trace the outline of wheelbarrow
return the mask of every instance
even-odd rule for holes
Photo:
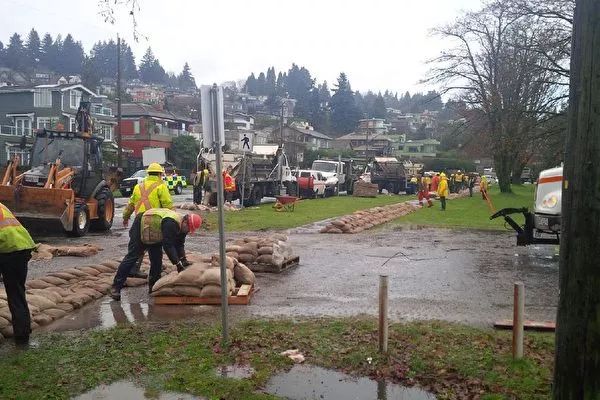
[[[294,196],[284,195],[275,196],[276,202],[273,208],[277,211],[282,211],[293,212],[295,207],[295,203],[297,202],[299,198]]]

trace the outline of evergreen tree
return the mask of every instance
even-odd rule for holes
[[[250,73],[252,74],[247,78],[245,86],[245,91],[249,94],[254,96],[257,95],[257,82],[254,73]]]
[[[266,85],[265,87],[266,95],[271,96],[275,95],[276,93],[276,89],[277,84],[276,81],[275,69],[276,68],[272,67],[268,69],[266,77]]]
[[[375,118],[381,118],[385,119],[387,115],[386,105],[383,97],[380,92],[377,97],[375,99],[373,105],[372,117]]]
[[[41,57],[41,44],[39,35],[35,29],[31,29],[30,33],[29,33],[26,45],[27,62],[28,62],[30,68],[34,68],[39,64]]]
[[[333,131],[340,134],[345,134],[353,131],[357,124],[360,114],[360,113],[356,106],[353,92],[349,81],[345,73],[341,72],[336,86],[333,90],[334,94],[331,99],[331,122]]]
[[[21,37],[15,32],[10,38],[8,46],[6,50],[5,56],[5,60],[6,66],[10,68],[18,71],[22,71],[25,66],[25,51]]]
[[[178,84],[180,89],[184,90],[197,89],[196,85],[195,80],[190,70],[190,68],[187,62],[184,65],[182,73],[179,75],[178,80]]]
[[[52,45],[48,54],[49,63],[48,68],[56,72],[61,73],[62,65],[62,54],[63,42],[62,37],[59,33],[55,39]]]
[[[258,77],[256,83],[256,87],[257,95],[261,96],[266,95],[266,80],[265,73],[261,72]]]
[[[139,75],[141,80],[146,83],[159,83],[161,84],[166,82],[166,74],[164,68],[160,65],[159,61],[155,57],[150,47],[149,47],[146,52],[141,61],[139,68]]]
[[[62,74],[69,75],[81,74],[84,57],[84,52],[81,43],[74,40],[71,34],[67,34],[63,43],[62,44],[62,51],[59,52],[60,60],[59,65],[60,67],[58,71]]]
[[[278,96],[282,97],[286,97],[285,94],[286,88],[285,90],[286,85],[286,81],[285,83],[287,77],[286,73],[279,72],[276,83],[276,92]]]
[[[0,66],[4,66],[5,64],[5,50],[4,45],[0,40]]]
[[[98,72],[95,68],[94,62],[91,57],[85,57],[83,62],[81,74],[82,84],[87,87],[93,90],[97,88],[100,83],[100,77]]]
[[[135,62],[135,58],[132,51],[130,46],[121,38],[121,59],[122,75],[124,79],[133,79],[138,78],[138,74],[137,67]],[[115,48],[114,56],[115,60],[115,72],[116,70],[116,46]]]
[[[296,104],[294,108],[294,114],[303,118],[310,118],[310,104],[311,92],[314,86],[314,80],[307,69],[303,67],[299,68],[296,64],[292,64],[292,66],[288,71],[286,81],[286,88],[289,97],[297,100]]]
[[[40,65],[47,68],[51,68],[51,62],[50,57],[52,53],[53,41],[52,37],[48,32],[43,36],[40,52]]]
[[[331,94],[328,88],[328,86],[327,81],[324,81],[322,85],[319,86],[319,93],[320,101],[322,105],[322,107],[327,108],[329,107],[329,104],[331,100]]]

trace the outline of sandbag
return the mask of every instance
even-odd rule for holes
[[[214,285],[210,284],[212,285],[206,285],[202,288],[200,297],[220,297],[221,295],[221,287],[218,285]]]
[[[271,254],[265,254],[256,258],[256,262],[261,264],[265,264],[272,265],[273,263],[273,255]]]
[[[50,284],[55,286],[59,286],[64,285],[68,283],[68,280],[63,279],[53,276],[45,276],[40,278],[40,280],[42,280]]]
[[[238,262],[239,261],[246,264],[252,263],[256,261],[257,256],[253,254],[245,253],[240,253],[238,258]]]
[[[11,325],[11,321],[5,318],[0,316],[0,330],[10,325]]]
[[[95,276],[100,274],[100,270],[99,272],[97,269],[87,266],[82,266],[80,267],[76,267],[81,271],[86,273],[89,275]]]
[[[7,327],[0,329],[0,334],[5,338],[9,338],[13,336],[13,329],[12,325],[7,326]]]
[[[254,284],[255,280],[255,274],[245,265],[239,262],[234,268],[234,275],[235,281],[239,284]]]
[[[153,291],[157,291],[166,286],[170,286],[176,281],[178,277],[178,273],[176,272],[172,272],[168,274],[159,279],[153,286]]]
[[[101,273],[114,273],[114,269],[111,268],[100,264],[96,264],[98,265],[90,265],[88,266],[97,270]]]
[[[4,299],[0,299],[0,308],[4,307],[8,307],[8,302],[5,300]]]
[[[84,294],[88,296],[93,299],[97,299],[104,296],[103,295],[103,294],[92,288],[88,287],[82,287],[77,289],[76,293],[80,294]]]
[[[105,261],[107,262],[102,262],[101,265],[105,266],[111,269],[113,272],[116,271],[120,264],[119,262],[115,261]]]
[[[196,286],[176,286],[172,287],[172,289],[175,293],[176,295],[180,296],[184,296],[201,297],[202,293],[202,289],[200,287]]]
[[[273,247],[272,245],[270,246],[260,247],[258,250],[258,254],[261,255],[269,254],[273,254]]]
[[[258,244],[255,242],[249,242],[240,247],[238,253],[248,253],[256,255],[258,254]]]
[[[49,308],[51,309],[46,309],[43,314],[49,315],[52,319],[58,319],[64,317],[67,313],[67,312],[61,309],[57,308]]]
[[[36,289],[44,289],[54,285],[51,284],[40,279],[35,279],[27,282],[26,281],[26,286],[27,288]]]
[[[233,270],[235,263],[235,259],[231,257],[226,257],[225,261],[226,259],[225,265],[226,263],[226,268],[230,270]],[[212,256],[211,263],[210,263],[212,267],[220,267],[220,261],[219,263],[220,257],[216,254]]]
[[[202,276],[209,266],[205,264],[194,264],[183,271],[177,275],[177,279],[171,284],[174,286],[189,286],[202,287]]]
[[[67,302],[63,302],[61,303],[57,303],[56,305],[56,309],[59,309],[64,311],[68,313],[69,312],[73,311],[74,307],[73,305]]]
[[[220,268],[213,267],[206,270],[202,276],[202,286],[211,285],[216,285],[220,286],[221,280]],[[226,269],[227,279],[229,279],[234,275],[230,269]]]
[[[161,289],[154,291],[154,289],[151,295],[156,297],[165,296],[175,296],[177,295],[173,289],[172,287],[162,287]]]
[[[47,289],[31,289],[26,293],[28,294],[40,296],[47,298],[53,302],[56,303],[62,302],[62,296],[59,294],[53,291],[51,291]]]
[[[340,229],[335,227],[330,227],[332,228],[329,228],[327,233],[330,233],[339,234],[343,233]]]
[[[50,315],[44,313],[40,313],[32,317],[33,321],[40,325],[46,325],[50,323],[54,320]]]
[[[227,252],[226,254],[227,256],[237,260],[239,257],[239,253],[235,252]]]
[[[147,280],[143,278],[128,277],[126,281],[125,286],[130,287],[135,287],[145,285],[147,282]]]
[[[26,298],[27,302],[32,305],[36,307],[41,311],[46,310],[44,309],[52,308],[56,306],[56,303],[45,297],[40,296],[36,295],[27,295]]]
[[[272,235],[271,234],[271,238],[275,241],[281,241],[286,242],[288,239],[287,235],[279,233],[277,233]]]
[[[68,296],[69,295],[73,293],[68,289],[60,287],[53,286],[43,290],[46,290],[44,291],[54,292],[58,294],[62,297]]]
[[[225,251],[228,252],[234,252],[239,253],[241,248],[241,246],[232,244],[227,244],[225,248]]]
[[[76,276],[75,275],[64,272],[54,272],[47,275],[50,276],[56,277],[62,279],[66,281],[76,278]]]
[[[0,309],[0,317],[1,317],[8,320],[8,321],[12,321],[12,315],[8,307],[3,307],[1,308]]]
[[[73,275],[79,278],[88,276],[89,274],[85,272],[75,268],[70,268],[62,271]]]
[[[7,297],[5,289],[1,288],[0,289],[0,299],[7,300]]]
[[[63,299],[64,301],[69,303],[76,309],[81,307],[87,303],[92,300],[92,297],[82,293],[73,293],[72,295],[68,296]]]

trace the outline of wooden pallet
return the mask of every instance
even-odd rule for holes
[[[284,261],[281,265],[266,264],[262,264],[256,263],[246,264],[248,268],[255,272],[280,273],[284,271],[299,265],[299,256],[296,256]]]
[[[204,297],[182,296],[158,296],[154,298],[154,305],[221,305],[221,297]],[[228,297],[228,305],[248,305],[254,293],[255,293],[259,290],[252,285],[241,285],[240,287],[235,289],[234,294]]]
[[[544,322],[524,320],[524,330],[543,331],[555,331],[556,323],[549,321]],[[494,327],[498,329],[513,329],[513,322],[510,318],[505,320],[499,320],[494,323]]]

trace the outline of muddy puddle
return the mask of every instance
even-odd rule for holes
[[[180,393],[170,392],[157,392],[153,390],[147,390],[129,381],[120,381],[107,385],[102,385],[88,392],[73,398],[73,400],[109,400],[116,399],[139,400],[151,399],[158,400],[202,400],[206,398]]]
[[[226,366],[222,366],[215,369],[215,375],[222,378],[239,379],[245,379],[249,378],[253,375],[255,371],[252,367],[245,365],[230,365]]]
[[[367,400],[371,399],[384,400],[435,400],[435,396],[421,389],[404,387],[382,381],[378,382],[367,378],[354,378],[348,375],[314,366],[306,365],[297,365],[287,372],[273,376],[267,384],[265,391],[270,394],[292,400],[310,400],[314,399],[337,400]]]

